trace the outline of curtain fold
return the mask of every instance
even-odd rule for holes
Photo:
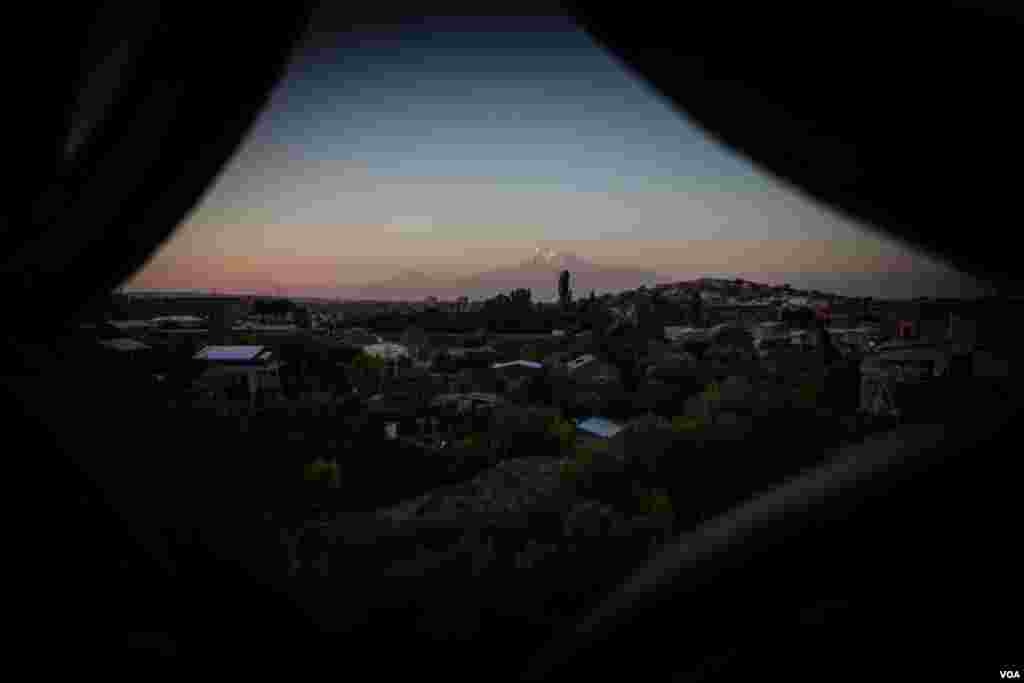
[[[1016,132],[1024,107],[1012,92],[1024,54],[1024,8],[989,10],[980,2],[976,6],[935,4],[926,8],[894,6],[879,9],[764,5],[736,9],[729,5],[701,3],[677,15],[655,2],[634,2],[627,13],[612,5],[567,0],[582,27],[600,44],[714,137],[788,185],[869,229],[1009,292],[1020,286],[1018,256],[1012,251],[992,250],[993,236],[1005,223],[1002,215],[1016,215],[1017,166],[1024,150],[1024,142]],[[986,236],[972,241],[948,238],[981,227]]]
[[[14,159],[16,171],[0,240],[0,285],[14,298],[23,321],[20,333],[47,337],[81,315],[96,298],[102,299],[137,270],[169,236],[198,201],[247,134],[285,68],[298,41],[306,31],[314,2],[256,5],[207,6],[199,13],[189,4],[145,2],[146,10],[110,4],[97,9],[70,8],[57,23],[44,9],[21,24],[48,30],[50,59],[25,86],[24,106],[17,108],[17,131],[30,145]],[[55,290],[61,295],[47,302],[45,314],[31,300]],[[33,100],[28,93],[29,85],[40,93]]]

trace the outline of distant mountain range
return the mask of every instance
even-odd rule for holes
[[[534,301],[553,300],[557,297],[558,276],[564,270],[571,272],[571,287],[576,298],[587,296],[593,290],[598,294],[618,292],[657,284],[663,280],[655,271],[640,268],[597,265],[585,260],[574,254],[538,248],[532,257],[518,264],[486,271],[465,277],[448,278],[433,276],[417,271],[406,271],[391,279],[367,285],[354,293],[357,299],[390,301],[407,300],[420,300],[432,296],[442,300],[449,300],[464,296],[474,299],[484,299],[519,288],[531,289]]]

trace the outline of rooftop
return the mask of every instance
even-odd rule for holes
[[[152,347],[136,340],[127,338],[116,338],[118,339],[103,340],[98,342],[103,346],[114,350],[127,352],[141,350],[146,350]]]
[[[372,344],[365,346],[363,350],[368,354],[385,359],[395,359],[409,356],[408,348],[403,345],[387,342]]]
[[[567,364],[568,369],[571,373],[597,359],[593,354],[585,354],[574,359]]]
[[[264,360],[269,358],[270,352],[263,346],[207,346],[202,349],[194,356],[194,360],[213,361],[247,361]]]
[[[516,360],[513,361],[492,364],[492,369],[496,370],[511,367],[524,367],[532,369],[543,369],[543,364],[539,362],[523,360]]]
[[[145,329],[153,326],[153,322],[146,320],[109,320],[109,324],[116,328],[121,330],[138,329]]]
[[[503,402],[501,397],[496,394],[477,392],[469,393],[457,393],[441,394],[433,398],[431,402],[434,405],[456,401],[465,400],[495,404]]]
[[[167,316],[162,316],[154,317],[150,322],[154,324],[165,323],[196,324],[200,324],[206,322],[203,318],[195,316],[185,315],[171,315]]]
[[[619,424],[605,418],[595,417],[576,420],[576,426],[579,430],[593,434],[603,438],[612,438],[621,431],[624,427]]]

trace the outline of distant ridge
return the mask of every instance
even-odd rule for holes
[[[537,248],[532,256],[515,265],[484,271],[467,277],[449,278],[431,276],[417,271],[408,271],[388,280],[370,284],[358,290],[356,298],[381,301],[418,300],[433,296],[446,301],[464,296],[474,300],[487,298],[516,289],[524,288],[532,290],[534,300],[554,300],[557,294],[558,274],[563,270],[570,270],[573,293],[577,298],[588,295],[592,290],[599,294],[619,292],[643,286],[653,286],[663,279],[654,271],[640,268],[597,265],[585,260],[573,253]]]

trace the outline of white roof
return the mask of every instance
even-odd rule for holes
[[[133,351],[150,349],[150,346],[136,340],[128,338],[116,338],[118,339],[103,340],[98,343],[108,348],[119,351]]]
[[[198,352],[194,358],[197,360],[216,361],[250,361],[258,359],[265,351],[265,346],[225,346],[215,345],[213,346],[207,346]]]
[[[493,364],[491,369],[502,369],[508,367],[519,366],[534,369],[543,369],[543,364],[539,362],[523,360],[516,360],[507,362]]]
[[[568,370],[571,372],[577,370],[595,360],[597,358],[591,354],[585,354],[571,361],[567,364]]]

